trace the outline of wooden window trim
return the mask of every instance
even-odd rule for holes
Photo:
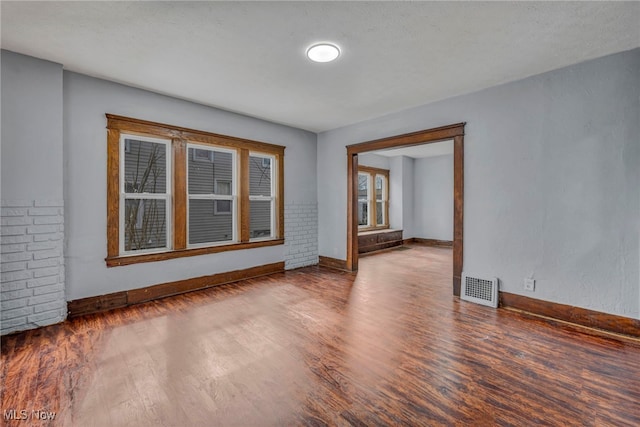
[[[358,165],[358,173],[368,173],[372,178],[373,184],[371,193],[373,198],[369,200],[371,206],[371,210],[369,213],[371,219],[373,219],[373,225],[362,227],[358,226],[358,233],[366,232],[376,230],[390,229],[389,214],[389,170],[385,169]],[[377,201],[375,193],[375,179],[376,175],[383,175],[385,178],[385,189],[386,199],[382,199],[385,203],[385,216],[384,214],[385,221],[383,225],[377,225]]]
[[[117,256],[112,258],[106,257],[106,263],[107,267],[111,267],[128,265],[147,262],[153,262],[185,257],[209,254],[217,253],[236,250],[273,246],[284,244],[284,238],[281,238],[268,240],[245,242],[218,245],[198,248],[194,248],[154,253],[149,253],[137,255]]]
[[[278,245],[284,244],[284,146],[185,128],[110,114],[106,114],[107,122],[107,249],[106,266],[111,267],[229,251]],[[171,139],[170,152],[173,158],[172,200],[172,249],[166,251],[150,253],[121,255],[119,238],[120,218],[120,133],[156,138]],[[239,242],[187,249],[187,227],[186,223],[187,207],[187,143],[195,143],[234,149],[237,153],[240,168],[239,173],[240,190],[239,199]],[[249,152],[263,153],[275,158],[275,221],[275,238],[257,241],[249,241],[249,187]]]

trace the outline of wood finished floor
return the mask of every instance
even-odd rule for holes
[[[161,426],[402,425],[469,425],[640,426],[640,347],[603,337],[592,336],[504,310],[497,310],[460,301],[451,295],[451,249],[411,245],[408,250],[393,250],[361,258],[358,276],[324,268],[310,267],[81,318],[61,324],[2,338],[1,409],[42,409],[58,412],[55,421],[4,422],[8,425],[132,426]]]

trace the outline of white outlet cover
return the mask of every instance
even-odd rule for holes
[[[535,289],[535,279],[526,278],[524,281],[524,288],[525,290],[534,291]]]

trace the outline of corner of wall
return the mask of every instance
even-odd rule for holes
[[[284,250],[285,264],[285,269],[288,270],[318,264],[318,206],[317,202],[291,202],[285,204],[285,246]]]
[[[0,280],[0,335],[61,322],[66,318],[67,310],[65,292],[63,172],[63,126],[62,65],[2,50],[2,148],[2,180],[6,185],[2,190],[1,213]]]

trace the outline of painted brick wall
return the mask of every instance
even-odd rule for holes
[[[312,202],[285,203],[285,269],[293,269],[318,263],[318,214],[317,203]]]
[[[0,312],[0,335],[61,322],[66,318],[66,309],[63,247],[64,243],[64,212],[62,200],[38,200],[32,201],[2,200],[1,209],[0,269],[1,273]]]

